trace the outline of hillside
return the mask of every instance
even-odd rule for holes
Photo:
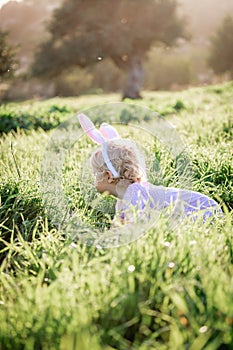
[[[232,155],[233,143],[233,82],[222,85],[210,86],[175,92],[144,92],[144,99],[132,104],[131,100],[120,104],[120,95],[92,95],[75,98],[56,98],[42,101],[30,100],[23,102],[0,105],[1,150],[0,197],[0,254],[1,259],[0,290],[0,348],[6,350],[36,349],[73,350],[156,350],[203,350],[231,350],[233,346],[233,307],[232,300],[233,292],[232,275],[233,237],[232,233],[233,213]],[[175,187],[181,186],[182,174],[191,175],[189,183],[190,188],[205,194],[216,200],[224,212],[224,217],[217,217],[204,223],[201,219],[196,221],[172,222],[162,215],[153,225],[142,232],[136,222],[132,231],[142,238],[124,245],[104,248],[95,241],[88,245],[84,235],[96,238],[113,233],[109,230],[114,212],[115,198],[103,196],[96,192],[90,170],[89,158],[95,145],[77,128],[76,112],[88,112],[97,126],[103,121],[115,122],[120,135],[132,139],[143,148],[147,158],[149,180],[154,184]],[[184,143],[186,158],[175,157],[166,143],[152,135],[162,133],[163,129],[154,130],[151,123],[156,118],[167,126],[165,136],[172,130],[179,136],[180,145]],[[192,172],[182,173],[185,169],[180,162],[188,158]],[[72,216],[62,224],[58,222],[67,213]],[[175,138],[168,138],[170,147],[175,144]],[[46,193],[50,193],[54,202],[47,201]],[[131,232],[125,225],[125,235]],[[160,112],[161,117],[155,116],[154,111]]]

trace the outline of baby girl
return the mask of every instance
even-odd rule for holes
[[[95,176],[95,185],[97,190],[101,193],[106,192],[118,198],[116,205],[116,213],[114,223],[117,221],[123,224],[128,223],[133,223],[140,219],[146,220],[150,220],[152,211],[162,212],[163,211],[170,212],[171,216],[178,219],[187,217],[191,217],[195,220],[200,213],[204,221],[216,214],[222,215],[222,210],[216,201],[201,193],[183,189],[153,185],[147,181],[145,161],[143,156],[133,141],[119,138],[117,131],[107,123],[102,124],[99,132],[94,125],[84,114],[80,114],[78,117],[82,127],[89,137],[95,142],[103,146],[94,151],[91,157],[91,164],[93,172]]]

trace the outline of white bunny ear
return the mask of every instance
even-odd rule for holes
[[[81,126],[84,131],[92,140],[98,144],[102,144],[106,141],[102,134],[97,130],[92,122],[87,116],[83,114],[79,114],[78,117],[79,123],[80,121]]]
[[[119,138],[119,135],[115,128],[110,125],[106,123],[102,123],[100,127],[100,130],[103,135],[108,139],[110,140],[112,139]]]

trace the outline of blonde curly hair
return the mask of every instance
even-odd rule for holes
[[[114,140],[108,141],[107,146],[107,150],[108,156],[113,166],[118,173],[120,177],[114,179],[116,183],[122,180],[126,180],[132,183],[139,181],[146,181],[146,168],[144,155],[140,152],[136,145],[134,141],[123,139]],[[97,148],[93,153],[90,160],[94,175],[96,176],[99,181],[101,181],[109,170],[104,160],[102,152],[102,148]]]

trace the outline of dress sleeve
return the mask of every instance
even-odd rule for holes
[[[194,221],[199,215],[203,217],[205,222],[207,218],[212,217],[216,215],[222,215],[223,213],[218,203],[209,197],[205,195],[198,192],[185,190],[179,190],[179,194],[177,197],[175,209],[176,209],[176,214],[183,214],[188,217],[191,215]]]

